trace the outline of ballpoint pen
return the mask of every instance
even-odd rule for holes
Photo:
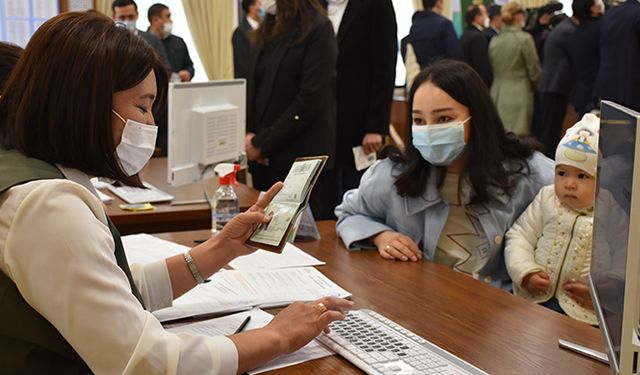
[[[251,316],[247,316],[236,330],[234,333],[235,334],[242,332],[245,327],[246,327],[249,322],[251,318]]]

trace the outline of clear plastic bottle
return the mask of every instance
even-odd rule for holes
[[[214,203],[215,205],[212,214],[212,225],[211,229],[213,234],[217,234],[224,226],[228,222],[234,217],[240,213],[238,197],[233,188],[232,184],[236,182],[235,177],[236,167],[234,167],[233,171],[219,178],[219,187],[216,191],[214,197]]]

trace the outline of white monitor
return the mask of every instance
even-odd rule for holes
[[[170,83],[168,93],[168,167],[167,180],[169,185],[176,186],[198,181],[205,166],[221,162],[238,160],[243,154],[246,122],[246,81],[242,79],[192,83]]]
[[[638,354],[640,347],[638,332],[640,321],[640,143],[640,114],[611,102],[603,101],[601,108],[601,121],[599,135],[599,150],[596,182],[597,186],[594,216],[591,268],[589,278],[592,296],[600,327],[604,337],[609,361],[613,374],[637,374],[640,369]]]

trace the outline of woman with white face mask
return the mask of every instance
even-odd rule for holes
[[[444,60],[432,65],[418,75],[408,96],[413,125],[404,152],[394,148],[384,150],[389,157],[378,162],[365,173],[358,189],[347,192],[341,205],[336,208],[338,233],[348,248],[374,246],[385,260],[416,261],[424,259],[445,265],[476,278],[504,287],[510,285],[502,256],[504,234],[533,199],[541,187],[553,182],[554,172],[553,162],[510,133],[505,132],[485,85],[474,70],[462,62]]]
[[[285,353],[293,352],[314,338],[333,320],[345,318],[341,310],[350,307],[352,302],[330,297],[311,303],[296,303],[285,309],[264,328],[224,337],[188,335],[167,333],[150,311],[170,306],[173,301],[237,257],[255,251],[244,244],[255,227],[270,220],[262,210],[283,185],[275,184],[257,204],[228,223],[220,234],[180,255],[149,264],[129,266],[119,234],[104,212],[103,206],[89,180],[91,176],[105,177],[130,186],[142,186],[137,175],[153,152],[157,132],[152,113],[167,87],[167,72],[150,46],[100,14],[66,12],[47,21],[37,29],[9,79],[0,104],[0,306],[0,361],[4,373],[174,374],[179,373],[235,374],[247,371]]]

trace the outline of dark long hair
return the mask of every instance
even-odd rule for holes
[[[154,103],[154,114],[162,104],[168,81],[166,70],[154,51],[145,41],[121,27],[117,27],[111,19],[94,12],[83,13],[69,12],[52,18],[39,27],[31,39],[7,83],[4,94],[0,100],[0,146],[6,149],[16,149],[27,156],[78,169],[90,175],[111,178],[132,186],[142,186],[137,176],[130,177],[122,169],[116,156],[112,128],[112,99],[114,93],[132,88],[144,80],[151,71],[155,72],[158,95]]]
[[[415,93],[420,86],[428,81],[443,90],[455,100],[468,108],[471,118],[471,136],[466,150],[469,154],[468,161],[461,173],[469,178],[473,191],[471,203],[483,203],[492,199],[488,189],[489,185],[497,188],[499,192],[510,195],[515,183],[510,177],[514,174],[522,174],[529,173],[528,159],[534,151],[532,143],[520,139],[512,133],[506,133],[485,84],[475,71],[465,63],[451,60],[440,60],[429,66],[416,77],[409,94],[409,123],[412,123],[411,115]],[[431,168],[439,168],[437,185],[441,186],[447,167],[437,167],[424,160],[417,149],[413,146],[411,132],[407,132],[405,143],[407,149],[403,152],[394,147],[387,148],[381,153],[406,167],[396,179],[395,186],[401,196],[417,197],[423,195],[430,175]],[[505,165],[505,161],[510,161],[509,166]]]
[[[253,35],[253,41],[259,45],[262,45],[281,36],[294,35],[298,36],[290,43],[290,47],[300,44],[307,38],[313,27],[313,21],[316,13],[325,14],[324,8],[320,5],[319,0],[277,0],[277,16],[268,14]]]
[[[23,49],[19,46],[4,42],[0,42],[0,95],[2,94],[5,83],[13,70],[17,62],[23,51]]]

